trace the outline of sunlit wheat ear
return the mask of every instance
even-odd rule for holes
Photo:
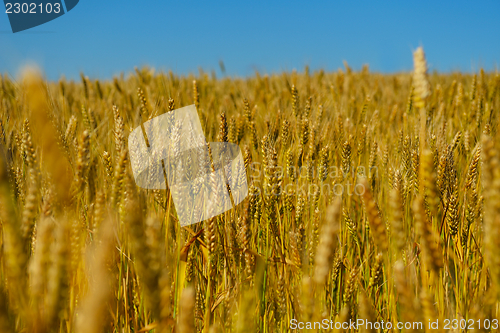
[[[218,141],[223,142],[227,142],[228,140],[228,127],[225,113],[223,112],[222,111],[220,115],[219,128]]]
[[[464,187],[466,192],[465,212],[465,216],[463,227],[461,231],[461,240],[462,246],[465,250],[467,248],[469,240],[469,234],[471,225],[475,222],[479,214],[477,206],[479,201],[477,188],[479,181],[479,163],[481,159],[481,146],[478,145],[475,149],[467,173]]]
[[[410,138],[407,134],[402,142],[402,150],[401,155],[402,163],[403,177],[408,180],[412,180],[410,178],[410,176],[412,172],[411,162],[412,164],[411,153],[411,142]]]
[[[281,147],[284,148],[288,147],[290,135],[290,123],[287,119],[283,120],[281,131]]]
[[[307,172],[306,173],[306,178],[309,183],[312,183],[314,175],[315,170],[314,172],[315,167],[314,166],[314,162],[312,159],[311,155],[309,155],[306,157],[306,161],[305,168]]]
[[[326,145],[326,146],[322,148],[320,155],[318,169],[318,176],[321,182],[322,181],[326,181],[326,180],[328,176],[330,164],[330,149],[328,145]]]
[[[232,116],[229,121],[228,128],[228,142],[235,143],[239,142],[238,141],[238,135],[237,131],[238,131],[236,120],[234,116]]]
[[[278,169],[277,160],[277,153],[275,147],[269,147],[267,150],[267,164],[265,167],[265,186],[264,190],[266,201],[265,200],[268,222],[274,234],[275,238],[279,237],[278,225],[276,220],[277,212],[277,204],[281,194],[281,182],[282,184],[281,170]]]
[[[381,283],[383,279],[383,255],[379,252],[375,257],[374,263],[372,265],[370,277],[368,287],[371,288],[377,288]]]
[[[334,256],[332,267],[331,280],[331,284],[335,287],[339,277],[340,272],[343,267],[343,260],[342,249],[338,248]]]
[[[311,114],[312,102],[312,96],[309,96],[306,101],[304,108],[303,117],[305,118],[309,118]]]
[[[263,202],[261,194],[260,193],[254,197],[256,197],[255,206],[255,211],[253,215],[254,224],[255,223],[260,223],[262,217],[263,209]]]
[[[458,131],[454,137],[450,145],[450,150],[452,150],[456,149],[459,145],[461,141],[462,137],[462,132],[460,131]]]
[[[102,155],[106,172],[106,176],[108,177],[108,181],[112,180],[113,174],[113,164],[111,156],[107,151],[104,151]]]
[[[447,185],[447,176],[446,172],[448,167],[448,157],[447,159],[448,153],[446,149],[445,152],[443,152],[439,158],[439,162],[437,170],[437,177],[436,184],[440,192],[443,201],[445,202],[447,195],[446,189]]]
[[[247,98],[244,98],[243,103],[243,114],[246,120],[247,125],[249,125],[252,121],[252,110],[251,110],[249,102]]]
[[[256,126],[254,122],[251,122],[250,124],[251,138],[252,148],[253,146],[254,150],[258,151],[259,144],[258,143],[259,140],[258,139],[256,128]]]
[[[311,160],[316,160],[317,153],[318,147],[317,129],[313,125],[310,130],[309,137],[309,141],[308,139],[309,145],[308,158]]]
[[[287,189],[287,190],[283,192],[284,199],[282,200],[284,201],[283,206],[285,210],[286,211],[291,215],[295,207],[295,193],[294,189],[290,188]]]
[[[298,91],[295,86],[296,85],[292,85],[291,91],[292,97],[292,113],[294,117],[298,117],[300,114],[299,98]]]
[[[343,301],[345,306],[349,306],[350,310],[354,310],[354,301],[356,294],[357,290],[358,276],[359,271],[357,267],[353,267],[350,271],[349,275],[347,279],[343,296]]]
[[[116,155],[116,159],[118,159],[121,153],[125,146],[124,131],[124,124],[123,119],[120,114],[118,110],[117,106],[113,105],[114,127],[114,138]]]
[[[481,146],[477,146],[469,166],[467,173],[465,184],[465,189],[467,190],[474,189],[477,185],[478,181],[479,169],[479,163],[481,159]]]
[[[295,232],[291,231],[289,236],[290,241],[290,245],[289,254],[292,261],[295,266],[300,267],[301,267],[302,261],[298,246],[297,234]]]
[[[123,150],[120,155],[118,159],[114,170],[114,174],[112,186],[112,190],[111,201],[113,205],[118,205],[122,196],[122,192],[124,180],[124,175],[126,171],[126,165],[128,161],[128,151]]]
[[[342,173],[341,177],[343,178],[345,177],[349,177],[349,174],[351,166],[351,146],[349,142],[345,141],[342,145],[342,158],[341,169]]]
[[[282,274],[280,274],[277,278],[276,294],[277,312],[279,320],[283,320],[282,319],[286,314],[287,309],[286,304],[287,299],[286,296],[286,282]]]
[[[196,80],[193,80],[192,84],[193,86],[193,101],[197,110],[200,111],[200,97],[198,89],[198,85]]]
[[[344,208],[342,214],[343,212],[343,219],[346,226],[356,246],[360,246],[360,242],[359,240],[357,228],[357,224],[354,222],[350,216],[348,211]]]
[[[26,160],[26,155],[24,151],[24,146],[22,142],[22,133],[20,133],[16,132],[15,134],[14,132],[14,137],[15,147],[18,155],[22,160],[24,163]]]
[[[297,199],[295,215],[295,224],[297,236],[297,248],[302,258],[304,251],[305,225],[303,220],[304,210],[306,204],[306,200],[304,194],[297,195]]]
[[[93,113],[82,105],[81,110],[84,126],[86,130],[90,133],[93,133],[93,131],[95,127],[95,120],[93,116]]]
[[[25,191],[23,177],[23,173],[21,168],[12,166],[12,170],[11,171],[13,175],[13,190],[17,201],[23,204],[25,203]]]
[[[414,92],[415,96],[414,97],[416,106],[420,108],[425,107],[425,103],[426,99],[430,96],[430,85],[427,78],[427,65],[424,52],[422,47],[420,47],[413,53],[414,67],[414,73],[413,80],[415,88]]]
[[[77,127],[77,119],[75,115],[72,115],[69,120],[64,135],[64,141],[65,149],[66,147],[68,153],[71,155],[72,151],[75,146],[74,144],[75,140],[75,135]]]
[[[295,183],[296,177],[296,170],[294,160],[294,154],[292,149],[291,148],[287,150],[285,158],[286,162],[286,168],[287,176],[293,184],[294,181]]]
[[[174,110],[175,108],[175,100],[173,98],[169,98],[168,101],[167,109],[169,112]]]
[[[309,120],[307,118],[303,118],[301,122],[299,141],[299,142],[301,146],[305,146],[308,143],[310,134],[309,124]]]
[[[391,180],[392,174],[391,176],[392,169],[389,165],[389,147],[387,146],[383,149],[382,160],[382,170],[384,174],[384,175],[388,180],[391,185],[392,182],[392,178]]]
[[[251,151],[248,145],[245,145],[243,150],[244,162],[245,171],[246,169],[248,173],[249,172],[248,169],[252,163],[252,156]]]
[[[337,198],[331,206],[327,210],[325,223],[321,230],[320,238],[315,257],[314,278],[315,283],[321,286],[325,284],[329,272],[332,265],[334,250],[338,241],[337,235],[339,230],[339,220],[341,212],[341,200]]]
[[[258,188],[252,183],[250,186],[248,194],[249,202],[249,206],[248,210],[249,218],[250,223],[252,223],[257,208],[258,202],[258,196],[260,196],[260,192]]]
[[[458,232],[459,222],[459,208],[458,187],[455,180],[450,191],[450,195],[447,201],[448,204],[446,212],[446,222],[451,236],[455,236]]]
[[[216,247],[216,241],[217,237],[216,232],[216,218],[211,218],[205,222],[205,240],[210,257],[212,257],[215,255]]]
[[[150,114],[150,112],[147,101],[144,91],[140,88],[139,89],[138,87],[137,92],[141,107],[140,106],[141,111],[141,115],[142,119],[143,122],[147,120],[151,119],[152,114]]]
[[[23,151],[26,156],[26,162],[29,170],[30,169],[38,170],[38,165],[36,153],[34,145],[33,146],[31,131],[28,118],[23,123],[23,135],[22,139]]]

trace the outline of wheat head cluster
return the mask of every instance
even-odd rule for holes
[[[0,332],[51,333],[82,332],[288,332],[291,320],[311,322],[327,319],[338,323],[361,318],[371,321],[408,322],[451,319],[480,320],[500,318],[500,135],[498,131],[500,104],[500,75],[482,70],[476,73],[429,73],[422,47],[413,53],[414,69],[411,73],[388,74],[370,73],[368,66],[354,72],[346,62],[343,68],[333,72],[303,70],[269,75],[255,74],[247,78],[218,78],[212,73],[183,76],[143,68],[130,75],[107,80],[91,79],[48,81],[34,69],[26,69],[17,80],[6,74],[0,77]],[[195,103],[207,141],[225,141],[239,144],[243,153],[249,188],[247,198],[233,209],[203,222],[180,227],[170,190],[145,190],[136,186],[131,169],[127,142],[128,134],[149,119]],[[358,191],[336,191],[353,183]],[[257,164],[263,172],[250,173]],[[491,331],[475,324],[474,330]],[[426,325],[417,331],[430,331]]]

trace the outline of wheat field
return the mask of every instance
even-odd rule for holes
[[[305,70],[244,78],[218,78],[212,73],[183,76],[142,68],[132,74],[99,81],[81,75],[81,80],[45,81],[36,69],[26,69],[16,80],[7,74],[0,76],[0,332],[48,333],[53,332],[284,332],[289,331],[334,332],[397,332],[401,331],[446,332],[498,331],[500,306],[500,135],[498,129],[500,105],[500,75],[481,70],[477,73],[428,73],[424,51],[420,48],[413,53],[414,72],[394,74],[371,73],[368,66],[354,72],[347,63],[335,72]],[[207,141],[226,141],[239,144],[243,153],[249,189],[248,197],[236,207],[212,219],[184,227],[179,225],[170,190],[146,190],[136,187],[126,145],[129,133],[149,119],[193,103],[196,107]],[[380,323],[376,325],[341,326],[350,320]]]

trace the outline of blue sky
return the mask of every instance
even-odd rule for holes
[[[55,20],[23,32],[12,34],[4,9],[0,13],[0,72],[16,75],[24,63],[36,63],[43,69],[49,79],[57,79],[63,74],[69,78],[78,78],[80,71],[93,78],[109,78],[122,72],[129,73],[136,66],[148,65],[160,70],[172,70],[178,74],[198,73],[199,68],[221,74],[218,61],[223,60],[228,75],[239,76],[251,75],[256,70],[267,74],[295,69],[302,71],[306,64],[315,69],[337,70],[345,59],[355,70],[367,63],[372,71],[391,72],[412,70],[412,51],[420,45],[424,46],[431,70],[446,71],[472,71],[482,67],[488,70],[495,70],[500,67],[500,1],[386,1],[380,0],[362,1],[196,1],[80,0],[79,4],[70,12]]]

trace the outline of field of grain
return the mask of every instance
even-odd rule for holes
[[[312,331],[337,331],[398,332],[397,323],[424,323],[401,331],[497,331],[500,306],[500,135],[498,131],[500,104],[500,76],[495,73],[428,73],[424,52],[419,48],[413,55],[415,66],[413,73],[389,74],[370,73],[368,66],[355,72],[347,64],[336,72],[305,71],[237,78],[220,77],[207,73],[184,76],[137,68],[134,74],[100,82],[82,75],[79,81],[46,82],[36,70],[27,69],[16,80],[5,73],[0,79],[0,332],[48,333],[53,332],[283,332],[293,330],[292,323],[312,323]],[[169,190],[145,190],[136,186],[130,164],[127,141],[129,133],[150,118],[195,103],[207,140],[238,143],[244,155],[250,195],[234,209],[207,221],[183,227],[179,224]],[[384,329],[373,327],[334,327],[351,319],[384,323]],[[429,322],[439,321],[439,330],[429,330]],[[328,322],[329,328],[313,325]]]

